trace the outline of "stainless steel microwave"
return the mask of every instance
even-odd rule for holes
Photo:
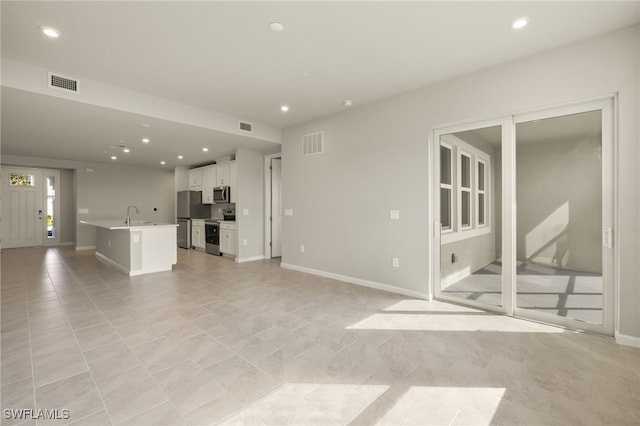
[[[218,187],[214,187],[213,192],[213,202],[216,203],[230,203],[230,187],[228,186],[222,186]]]

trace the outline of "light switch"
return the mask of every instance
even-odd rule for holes
[[[140,241],[140,236],[138,234],[134,234],[133,237],[133,242],[135,243],[139,243]]]
[[[392,210],[394,209],[390,210],[390,219],[393,220],[399,220],[400,218],[400,211],[398,210]]]
[[[248,216],[249,214],[249,209],[246,208],[242,210],[243,215]]]
[[[78,210],[78,214],[89,214],[89,209],[87,208],[79,208]]]
[[[284,211],[284,215],[287,216],[293,216],[293,209],[292,209],[288,208],[290,209],[285,209]]]
[[[399,258],[394,257],[393,259],[392,257],[392,267],[397,268],[399,268]]]

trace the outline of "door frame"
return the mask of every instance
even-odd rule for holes
[[[282,158],[282,153],[276,153],[272,154],[264,155],[264,198],[265,202],[264,217],[264,227],[265,231],[264,238],[264,247],[265,259],[271,259],[271,232],[272,230],[270,216],[271,218],[271,170],[270,168],[272,159]]]
[[[5,209],[10,207],[8,197],[10,189],[9,186],[9,174],[15,173],[33,174],[36,178],[36,189],[34,189],[36,196],[36,208],[42,212],[39,219],[35,214],[36,220],[34,223],[36,229],[35,232],[40,236],[35,239],[36,245],[20,245],[7,247],[8,240],[3,233],[4,238],[2,242],[2,248],[42,247],[45,245],[46,219],[45,210],[46,198],[44,170],[39,168],[4,165],[2,167],[2,179],[0,179],[2,187],[2,191],[3,204],[2,208],[3,212],[0,212],[0,216],[2,216],[2,229],[12,226],[8,217],[4,217],[3,213]]]
[[[517,317],[554,324],[613,336],[619,330],[619,306],[618,211],[618,177],[615,173],[618,157],[617,135],[615,121],[617,95],[613,94],[605,96],[481,119],[439,125],[432,128],[429,140],[429,199],[431,207],[429,214],[430,228],[430,293],[439,299]],[[611,230],[612,244],[608,247],[603,246],[603,325],[597,325],[517,307],[516,268],[516,139],[516,123],[584,112],[602,110],[602,228]],[[441,244],[439,188],[440,184],[440,135],[497,125],[502,125],[502,256],[503,260],[502,287],[502,306],[495,306],[449,297],[440,293],[440,250]]]

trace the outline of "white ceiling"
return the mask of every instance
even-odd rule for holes
[[[2,58],[12,60],[213,111],[257,121],[283,128],[344,110],[343,100],[352,99],[354,107],[456,76],[640,23],[639,1],[498,2],[494,1],[447,2],[441,1],[259,2],[166,2],[22,2],[2,1]],[[129,123],[139,123],[144,117],[42,95],[2,88],[2,154],[8,154],[105,161],[105,150],[123,140],[139,138],[139,125],[126,130]],[[180,149],[198,152],[205,142],[211,148],[210,157],[232,151],[237,144],[263,151],[274,151],[271,144],[178,123],[156,121],[158,136],[167,132],[167,143],[145,146],[145,156],[129,156],[127,164],[154,166],[162,156],[175,156]],[[508,27],[512,19],[525,15],[532,19],[529,26],[517,32]],[[55,27],[63,34],[57,40],[45,39],[38,29],[43,25]],[[286,27],[280,34],[269,31],[269,23],[279,21]],[[291,106],[287,114],[279,111],[282,104]],[[207,162],[202,155],[188,164]]]

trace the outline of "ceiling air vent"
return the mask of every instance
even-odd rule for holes
[[[79,91],[78,84],[78,80],[71,78],[52,73],[49,73],[49,87],[61,89],[77,93]]]
[[[252,123],[240,122],[240,130],[248,132],[252,132]]]
[[[306,156],[315,154],[319,154],[323,152],[323,132],[319,132],[311,134],[304,135],[302,139],[303,145],[303,155]]]

